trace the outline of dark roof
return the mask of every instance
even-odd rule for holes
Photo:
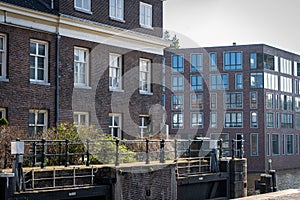
[[[51,9],[50,1],[48,0],[0,0],[0,2],[3,2],[11,4],[18,6],[35,10],[52,14],[56,14],[57,12],[53,9]]]

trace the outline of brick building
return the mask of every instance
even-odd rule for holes
[[[30,0],[26,1],[6,0],[0,0],[0,109],[1,117],[6,117],[11,125],[17,125],[28,131],[30,135],[34,135],[43,130],[56,126],[61,122],[75,122],[80,125],[93,125],[100,128],[102,132],[107,133],[120,137],[143,137],[149,134],[154,134],[160,131],[162,119],[161,110],[161,66],[163,50],[167,45],[166,41],[162,39],[162,0],[145,0],[141,1],[129,0],[101,0],[97,1],[85,0]]]
[[[165,49],[164,90],[165,107],[168,114],[167,123],[170,127],[170,134],[179,138],[194,138],[196,135],[206,137],[223,139],[225,148],[230,148],[232,139],[240,139],[242,134],[245,140],[245,155],[248,160],[248,171],[263,171],[268,169],[268,161],[272,159],[272,167],[276,169],[295,168],[300,166],[299,151],[300,117],[300,56],[292,53],[263,44],[253,45],[237,45],[232,46],[182,49],[177,50]],[[231,155],[231,151],[225,151],[225,154]]]

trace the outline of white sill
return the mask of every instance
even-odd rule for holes
[[[124,90],[122,89],[109,88],[109,91],[112,92],[124,92]]]
[[[93,88],[89,86],[79,85],[74,85],[74,88],[77,89],[91,89]]]
[[[9,79],[5,78],[0,78],[0,82],[9,82]]]
[[[50,83],[46,82],[39,81],[31,80],[30,81],[31,84],[42,85],[50,86]]]
[[[139,90],[139,93],[145,95],[153,95],[153,93],[152,92],[142,91],[144,90]]]
[[[110,16],[110,19],[116,21],[123,23],[125,23],[125,20],[123,19],[118,18]]]
[[[141,25],[140,23],[140,27],[142,28],[151,29],[149,30],[153,30],[155,29],[151,26]]]
[[[75,10],[81,12],[92,15],[94,13],[89,10],[85,10],[80,8],[76,8],[75,6]]]

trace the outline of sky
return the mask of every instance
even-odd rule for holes
[[[265,44],[295,53],[300,55],[300,0],[166,0],[164,3],[164,29],[169,31],[172,35],[176,34],[179,39],[180,47],[185,48],[198,47],[225,46],[231,45],[234,41],[237,45],[252,44]]]

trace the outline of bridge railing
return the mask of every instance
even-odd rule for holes
[[[73,165],[79,165],[84,164],[88,166],[91,164],[113,164],[117,166],[122,163],[143,162],[149,164],[154,161],[163,163],[167,160],[172,160],[177,161],[181,158],[202,158],[209,157],[213,149],[216,149],[218,158],[222,156],[222,140],[199,139],[195,140],[182,140],[177,139],[173,140],[166,140],[162,139],[158,140],[151,140],[147,139],[139,140],[87,140],[79,142],[76,142],[68,140],[50,140],[43,139],[39,140],[22,140],[25,145],[25,151],[23,156],[24,166],[39,166],[43,168],[50,165],[62,165],[66,166]]]

